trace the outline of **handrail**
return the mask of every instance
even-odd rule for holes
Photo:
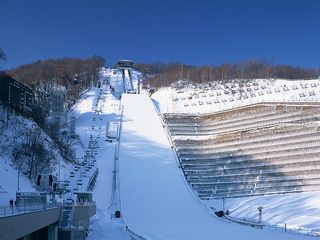
[[[122,120],[124,108],[122,104],[120,104],[119,107],[119,115],[120,115],[117,128],[117,134],[116,139],[117,141],[114,154],[114,166],[112,184],[112,188],[110,202],[108,209],[115,206],[117,208],[114,210],[121,210],[120,188],[120,184],[119,179],[120,179],[119,166],[119,160],[120,142],[122,127]],[[121,216],[121,218],[123,224],[123,219]]]
[[[132,239],[137,240],[147,240],[146,238],[138,234],[132,230],[127,227],[129,226],[126,226],[126,230],[128,234],[129,234]]]
[[[97,167],[94,172],[91,176],[88,182],[87,189],[85,190],[89,191],[90,187],[92,183],[92,182],[95,178],[98,173],[99,169]]]
[[[260,223],[244,219],[239,219],[232,217],[227,214],[222,215],[228,220],[236,223],[248,226],[259,228],[262,228],[267,225]]]
[[[0,206],[0,218],[23,214],[35,212],[44,211],[51,209],[58,208],[60,208],[64,205],[61,203],[53,203],[51,204],[19,204],[12,206]]]

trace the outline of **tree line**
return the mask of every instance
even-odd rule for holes
[[[32,89],[35,96],[35,104],[33,112],[35,116],[42,116],[42,119],[49,111],[49,94],[56,86],[62,86],[66,88],[68,105],[72,105],[79,96],[82,91],[88,88],[91,84],[95,84],[99,78],[99,70],[105,63],[105,58],[98,56],[94,56],[86,59],[74,58],[51,59],[38,61],[9,70],[7,73],[15,79],[28,86]],[[41,119],[34,119],[41,125]]]
[[[149,64],[145,63],[135,64],[136,69],[144,73],[146,77],[145,84],[149,85],[154,88],[159,88],[165,86],[170,86],[171,84],[180,80],[184,80],[196,83],[205,83],[215,81],[227,81],[236,79],[240,80],[261,79],[277,78],[282,79],[314,79],[319,77],[320,71],[316,69],[312,69],[282,64],[273,65],[265,61],[255,60],[246,61],[232,64],[228,63],[212,66],[207,65],[199,66],[194,66],[176,63],[160,63],[158,62]]]
[[[76,58],[71,58],[51,59],[39,61],[29,64],[24,65],[8,71],[9,75],[32,88],[37,97],[48,93],[56,86],[64,86],[68,93],[68,98],[71,99],[78,97],[79,92],[98,80],[100,68],[105,64],[105,58],[98,56],[93,56],[93,57],[84,59]]]

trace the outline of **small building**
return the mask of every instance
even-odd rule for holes
[[[120,69],[125,68],[125,69],[129,68],[133,68],[133,61],[131,60],[119,60],[117,66],[118,64],[118,68]]]
[[[0,72],[0,100],[2,103],[11,107],[11,113],[14,109],[14,111],[20,114],[31,115],[32,111],[33,99],[33,94],[32,89],[14,79],[10,76],[3,72]]]

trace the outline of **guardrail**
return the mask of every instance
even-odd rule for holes
[[[94,172],[91,176],[88,182],[88,184],[86,189],[88,192],[90,188],[93,181],[97,175],[99,170],[98,169],[97,167]]]
[[[56,208],[60,208],[64,205],[61,203],[57,203],[53,204],[19,204],[11,206],[0,206],[0,218],[5,217],[22,214],[30,213],[39,211],[43,211]]]

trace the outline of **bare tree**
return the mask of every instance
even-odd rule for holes
[[[7,58],[7,56],[4,51],[3,51],[1,47],[0,48],[0,62],[6,62]]]

